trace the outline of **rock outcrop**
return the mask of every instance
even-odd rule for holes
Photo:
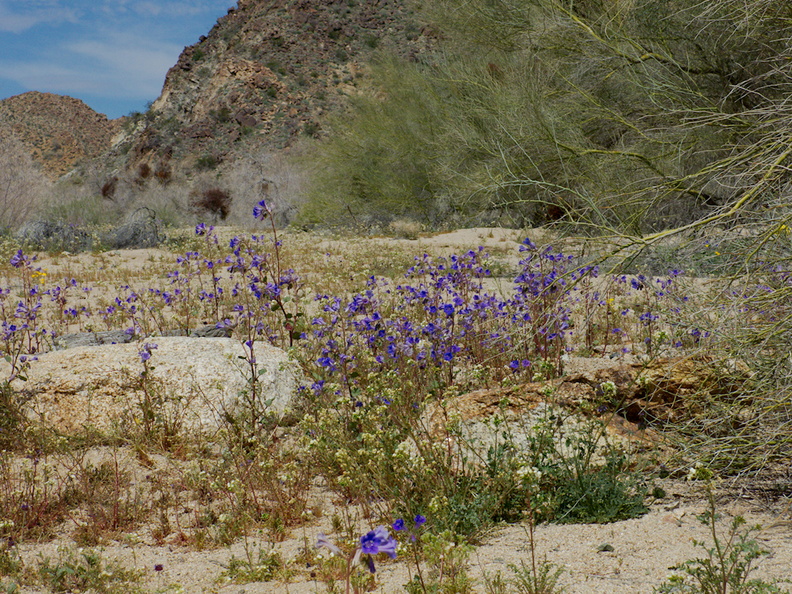
[[[501,435],[507,425],[514,445],[528,449],[538,424],[552,425],[554,437],[562,450],[566,439],[587,432],[591,433],[591,418],[605,423],[600,439],[609,438],[627,446],[641,448],[644,441],[657,445],[659,435],[654,428],[670,423],[681,421],[696,413],[701,404],[712,398],[726,398],[740,390],[748,375],[747,369],[734,363],[729,367],[704,358],[655,359],[646,363],[614,363],[549,381],[525,383],[506,388],[482,389],[463,394],[429,406],[424,417],[424,424],[437,439],[453,439],[476,456],[485,459],[489,449],[502,441]]]
[[[240,396],[250,392],[250,368],[247,362],[245,348],[239,341],[223,338],[157,337],[148,340],[156,346],[147,362],[148,370],[145,378],[140,373],[145,369],[139,353],[145,348],[142,343],[76,347],[42,354],[25,375],[27,380],[14,380],[14,387],[28,397],[27,408],[31,417],[62,433],[68,434],[94,429],[105,433],[139,418],[146,397],[142,387],[145,380],[149,390],[149,401],[160,407],[158,411],[179,423],[180,427],[187,430],[211,430],[220,426],[227,413],[235,414],[243,404]],[[261,341],[254,344],[259,395],[256,406],[275,413],[282,413],[288,409],[297,388],[298,368],[283,351]]]

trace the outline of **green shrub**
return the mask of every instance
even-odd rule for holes
[[[196,169],[201,170],[212,170],[216,168],[219,164],[219,160],[216,156],[211,154],[207,154],[202,156],[197,159],[195,165]]]
[[[100,550],[86,549],[78,551],[68,548],[60,548],[58,559],[42,557],[38,565],[38,573],[42,583],[53,592],[94,592],[98,594],[133,594],[142,591],[137,584],[142,576],[141,570],[129,570],[115,560],[105,561]]]
[[[713,487],[708,485],[708,509],[697,518],[709,528],[712,541],[711,545],[700,541],[694,541],[695,545],[705,550],[707,556],[684,562],[676,568],[682,572],[669,578],[663,585],[653,591],[659,594],[765,594],[789,592],[774,585],[759,579],[749,579],[750,574],[756,569],[754,562],[768,554],[751,535],[760,529],[759,526],[744,528],[746,522],[742,516],[734,516],[725,535],[718,534],[718,522],[721,517],[717,512]]]
[[[255,557],[250,553],[244,558],[231,557],[226,568],[219,577],[218,581],[229,581],[238,584],[244,584],[254,582],[264,582],[271,581],[284,567],[284,562],[277,552],[260,549]]]

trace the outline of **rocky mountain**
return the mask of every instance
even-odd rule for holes
[[[120,121],[109,121],[105,115],[97,113],[80,100],[71,97],[39,92],[27,92],[0,101],[0,137],[11,135],[24,146],[49,179],[55,179],[78,166],[110,150],[112,137],[119,131]]]
[[[315,136],[321,134],[323,115],[343,104],[346,95],[354,92],[364,74],[363,62],[374,50],[382,48],[416,58],[429,43],[415,22],[407,0],[240,0],[207,34],[185,49],[167,75],[162,92],[147,113],[134,116],[125,125],[125,134],[106,157],[114,168],[114,175],[155,175],[165,181],[175,174],[214,169],[223,162],[254,149],[285,149],[302,135]]]

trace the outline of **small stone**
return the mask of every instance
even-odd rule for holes
[[[607,543],[602,543],[597,549],[598,552],[612,552],[615,550],[613,546],[611,544]]]

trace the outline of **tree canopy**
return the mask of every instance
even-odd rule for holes
[[[313,154],[316,164],[311,193],[300,217],[305,222],[377,221],[406,215],[431,225],[494,222],[530,226],[555,221],[572,224],[581,232],[645,234],[702,221],[780,216],[784,211],[789,174],[792,74],[792,5],[786,2],[721,0],[439,0],[417,7],[436,41],[434,49],[413,62],[382,55],[371,65],[370,85],[352,99],[350,109],[329,124],[329,134]]]

